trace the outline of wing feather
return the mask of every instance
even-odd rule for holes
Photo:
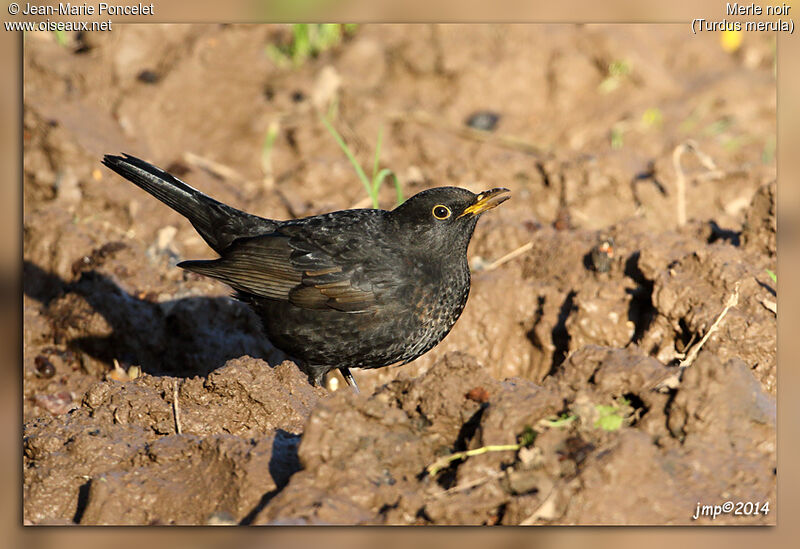
[[[337,264],[337,258],[312,247],[306,238],[300,246],[296,245],[296,238],[276,233],[237,240],[217,260],[181,262],[178,266],[191,271],[221,280],[235,289],[258,297],[286,301],[296,306],[309,309],[333,309],[345,312],[363,312],[371,309],[375,304],[375,296],[371,284],[366,280],[359,264],[347,266]]]

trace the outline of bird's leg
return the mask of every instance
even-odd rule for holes
[[[319,387],[324,386],[324,381],[327,370],[324,368],[316,367],[312,365],[306,365],[306,372],[308,377],[309,383],[313,386]]]
[[[353,390],[355,394],[359,394],[360,392],[356,382],[354,378],[347,367],[340,367],[339,370],[344,379],[347,383]]]

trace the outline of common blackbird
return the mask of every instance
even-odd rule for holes
[[[185,216],[220,258],[180,262],[179,267],[223,281],[236,290],[239,299],[250,304],[261,319],[265,333],[275,346],[298,360],[312,385],[319,385],[328,371],[337,368],[355,391],[359,390],[348,368],[375,368],[411,361],[433,348],[448,334],[467,302],[470,286],[467,248],[479,216],[509,198],[508,189],[498,188],[476,194],[458,187],[439,187],[419,192],[391,211],[375,209],[344,210],[290,221],[271,220],[246,213],[210,198],[161,169],[135,157],[106,155],[102,163]]]

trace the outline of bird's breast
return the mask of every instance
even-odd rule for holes
[[[411,282],[402,288],[402,296],[398,301],[406,304],[402,317],[395,318],[396,322],[405,324],[410,340],[416,340],[416,343],[412,345],[417,353],[424,352],[432,347],[447,335],[459,317],[467,301],[470,287],[469,271],[465,261],[463,265],[452,265],[448,269],[446,265],[415,264],[414,276],[410,278]]]

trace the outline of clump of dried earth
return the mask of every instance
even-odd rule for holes
[[[774,513],[692,518],[699,503],[776,502],[776,325],[775,110],[772,37],[748,35],[740,50],[726,53],[713,35],[686,40],[684,28],[671,26],[361,26],[341,44],[294,68],[280,67],[266,53],[266,44],[286,39],[283,26],[121,25],[112,33],[70,37],[65,47],[48,34],[31,33],[25,41],[24,204],[23,516],[29,524],[775,524]],[[310,387],[297,366],[262,338],[256,317],[221,285],[176,269],[178,260],[211,256],[186,220],[98,165],[102,154],[124,151],[150,159],[226,203],[279,220],[366,203],[348,161],[321,125],[318,110],[336,97],[337,125],[362,161],[368,160],[380,125],[385,131],[381,164],[395,169],[407,195],[430,186],[452,184],[478,190],[500,185],[511,188],[513,199],[481,220],[470,250],[474,281],[468,306],[451,334],[437,348],[408,366],[355,372],[363,393]],[[464,125],[473,112],[488,109],[500,115],[496,129],[480,133]],[[677,172],[685,174],[687,224],[677,226]],[[427,467],[450,453],[474,451],[430,474]],[[269,157],[261,150],[268,127],[279,131]],[[675,162],[675,149],[691,138],[699,155],[688,151]],[[614,246],[601,258],[591,250],[610,237]],[[497,266],[491,262],[524,245],[522,254]],[[391,208],[394,191],[384,188],[380,203]]]

